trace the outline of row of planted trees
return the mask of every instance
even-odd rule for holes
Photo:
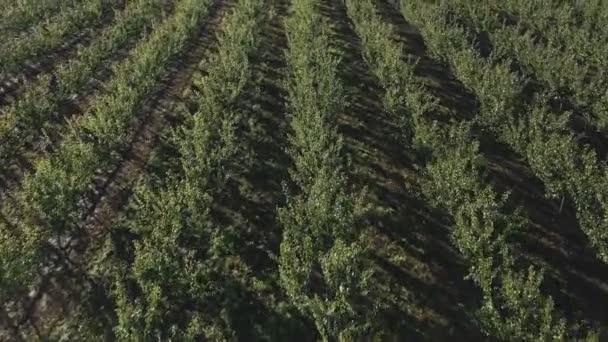
[[[370,280],[367,263],[361,246],[358,242],[361,232],[362,196],[350,189],[346,171],[346,158],[343,148],[342,136],[338,132],[338,116],[345,108],[345,94],[343,85],[338,75],[340,56],[331,46],[330,24],[319,13],[320,0],[292,1],[292,13],[286,24],[288,40],[288,51],[286,55],[288,66],[289,117],[291,130],[289,137],[289,153],[293,159],[294,165],[290,172],[292,183],[287,194],[287,205],[279,209],[279,220],[284,233],[280,251],[280,275],[282,284],[292,302],[303,315],[312,319],[321,337],[325,340],[355,338],[364,334],[373,322],[373,312],[369,307],[361,306],[364,290]]]
[[[58,2],[54,0],[36,0],[14,1],[9,0],[0,4],[0,35],[18,35],[41,20],[47,20],[51,18],[59,12],[78,4],[76,0],[62,2]]]
[[[58,132],[65,132],[66,120],[62,117],[65,108],[76,94],[82,96],[82,91],[91,86],[90,81],[112,61],[120,50],[131,45],[159,20],[163,11],[161,3],[153,0],[139,0],[131,2],[125,10],[117,15],[113,24],[102,31],[91,44],[78,50],[77,56],[59,64],[54,74],[55,81],[51,82],[51,76],[43,76],[27,85],[19,99],[0,109],[0,178],[2,182],[2,188],[8,187],[12,172],[18,161],[36,150],[36,146],[44,150],[44,136],[50,132],[56,137]]]
[[[137,235],[130,256],[124,260],[115,260],[116,268],[112,270],[114,282],[112,294],[118,314],[117,336],[124,339],[138,338],[234,340],[242,327],[238,326],[240,315],[247,316],[249,292],[254,291],[254,277],[239,248],[244,235],[239,225],[223,223],[214,213],[218,203],[229,189],[228,184],[239,178],[250,168],[249,151],[238,133],[248,119],[240,104],[253,73],[251,62],[258,49],[261,32],[267,19],[268,2],[257,0],[242,0],[237,2],[219,28],[217,52],[203,65],[204,74],[194,79],[194,91],[190,93],[191,113],[186,114],[185,123],[174,130],[172,143],[177,158],[167,176],[151,174],[145,177],[136,189],[127,218],[116,229],[126,229]]]
[[[564,2],[511,0],[500,4],[483,22],[493,37],[493,41],[500,40],[500,45],[513,47],[518,60],[529,67],[528,72],[534,73],[543,86],[547,86],[553,94],[564,98],[565,102],[576,109],[578,115],[582,115],[591,126],[605,134],[608,121],[608,94],[606,90],[606,73],[608,61],[604,57],[608,51],[608,30],[604,24],[608,17],[608,7],[605,2],[596,0],[580,2]],[[475,13],[481,12],[480,6],[468,6],[471,14],[476,17]],[[502,17],[497,16],[498,12],[503,13]],[[505,13],[510,20],[505,20]]]
[[[541,81],[551,82],[552,77],[538,67],[538,63],[532,62],[529,55],[548,50],[530,45],[525,48],[514,45],[516,31],[500,24],[494,15],[482,16],[486,22],[494,21],[495,31],[489,31],[498,52],[488,57],[481,56],[469,38],[479,32],[480,26],[469,27],[455,22],[459,16],[458,22],[480,22],[482,17],[471,17],[463,9],[466,5],[457,6],[441,2],[437,4],[418,5],[408,4],[403,6],[404,15],[415,18],[431,18],[435,24],[431,26],[427,20],[413,20],[419,25],[434,53],[452,66],[457,77],[477,95],[480,106],[475,125],[493,134],[525,158],[534,173],[544,183],[548,198],[569,198],[576,210],[579,223],[601,260],[608,261],[608,228],[606,218],[608,210],[608,201],[606,167],[590,146],[578,144],[568,125],[572,112],[552,109],[550,104],[554,94],[551,86],[533,93],[529,86],[529,77],[533,75]],[[558,63],[551,65],[549,58],[545,63],[555,70],[563,70]],[[513,69],[514,65],[524,65],[523,74]],[[567,65],[563,75],[568,75]]]
[[[166,129],[166,149],[172,151],[141,177],[125,210],[108,232],[87,232],[84,226],[96,193],[95,184],[118,167],[134,136],[143,104],[167,71],[168,61],[179,52],[209,16],[212,0],[179,0],[172,16],[159,23],[114,69],[115,76],[83,116],[71,122],[52,153],[36,159],[33,169],[11,193],[13,200],[3,204],[0,225],[0,300],[6,311],[1,317],[23,322],[23,316],[7,314],[24,293],[54,272],[61,272],[49,260],[68,260],[62,265],[81,265],[85,280],[97,285],[76,301],[95,300],[101,291],[105,308],[97,313],[76,308],[69,321],[52,331],[50,338],[90,339],[104,335],[122,340],[243,340],[243,319],[266,288],[242,250],[246,237],[243,225],[221,217],[222,203],[253,168],[252,151],[242,132],[256,121],[243,106],[248,87],[257,81],[253,65],[261,47],[260,37],[270,25],[271,0],[237,0],[220,25],[216,49],[195,79],[188,95],[189,111],[178,114],[178,125]],[[561,121],[553,119],[540,97],[529,104],[530,115],[520,115],[517,99],[525,85],[505,61],[513,56],[480,56],[469,40],[471,29],[455,23],[453,12],[479,20],[463,3],[438,3],[403,1],[400,9],[420,27],[434,52],[453,66],[457,77],[477,94],[481,106],[477,119],[463,119],[431,93],[424,79],[418,76],[394,28],[378,14],[377,2],[370,0],[344,0],[344,5],[361,42],[365,61],[382,86],[384,110],[399,127],[404,149],[421,151],[425,172],[421,187],[427,198],[452,216],[451,239],[466,261],[470,277],[481,290],[482,300],[475,319],[488,337],[504,340],[554,340],[594,337],[564,317],[541,288],[543,272],[518,255],[512,237],[531,223],[522,210],[514,206],[509,194],[496,189],[486,174],[486,162],[474,133],[478,126],[493,132],[524,156],[552,192],[564,191],[573,197],[583,226],[605,260],[603,231],[591,225],[603,203],[601,194],[583,191],[604,184],[592,152],[578,149]],[[321,15],[322,0],[292,1],[290,16],[286,21],[287,49],[288,153],[293,164],[284,183],[286,201],[278,209],[277,222],[283,234],[275,274],[287,298],[305,321],[310,321],[321,340],[353,340],[383,335],[381,304],[373,283],[379,280],[364,241],[366,206],[365,193],[350,186],[348,158],[337,119],[347,108],[344,82],[339,75],[342,51],[331,44],[335,36],[330,22]],[[0,129],[0,136],[14,148],[0,147],[2,162],[16,159],[38,133],[51,126],[53,113],[134,34],[144,33],[149,22],[162,17],[158,1],[134,1],[99,38],[58,69],[59,90],[51,94],[45,77],[27,89],[23,99],[8,107]],[[104,240],[102,247],[85,254],[72,250],[71,243],[88,234]],[[254,332],[271,339],[281,327],[256,325]],[[557,164],[570,173],[558,174]],[[69,261],[75,255],[84,260]]]
[[[122,157],[121,151],[126,150],[134,133],[133,126],[144,100],[165,73],[169,59],[179,52],[209,12],[211,2],[207,0],[183,0],[176,4],[173,16],[155,27],[152,34],[136,46],[127,58],[115,67],[115,77],[107,85],[105,93],[97,98],[80,120],[73,122],[65,132],[54,153],[36,160],[33,171],[25,175],[20,186],[12,191],[13,201],[4,203],[2,210],[4,219],[0,225],[0,269],[0,301],[9,312],[17,300],[43,277],[49,277],[58,269],[49,264],[56,256],[65,262],[70,260],[69,242],[76,236],[87,235],[82,225],[88,212],[96,178],[116,168]],[[22,317],[15,317],[16,322],[24,321]],[[146,4],[138,3],[135,8]],[[130,29],[130,24],[122,29]]]
[[[478,313],[478,321],[485,333],[499,339],[533,340],[562,339],[568,336],[579,336],[576,324],[568,324],[555,306],[551,298],[541,292],[542,271],[522,261],[513,247],[512,234],[528,226],[528,219],[519,209],[512,209],[508,193],[502,193],[494,188],[484,174],[484,158],[479,151],[479,143],[471,132],[474,123],[458,118],[452,110],[442,105],[429,90],[423,79],[415,75],[415,65],[405,59],[405,48],[396,38],[396,31],[377,14],[377,9],[372,1],[346,1],[347,9],[363,42],[364,57],[385,89],[385,107],[405,129],[403,134],[412,141],[414,148],[431,151],[425,166],[428,179],[423,188],[429,199],[448,211],[454,220],[452,235],[453,242],[466,259],[469,266],[470,277],[482,289],[483,301]],[[450,46],[455,40],[466,36],[461,32],[456,38],[439,31],[442,26],[425,11],[434,5],[426,3],[404,2],[400,5],[409,18],[414,17],[433,46]],[[461,58],[462,54],[453,51],[452,58]]]
[[[103,20],[112,16],[115,5],[109,0],[86,0],[74,6],[63,6],[58,15],[52,17],[47,20],[34,20],[39,18],[31,16],[30,20],[33,27],[26,35],[15,35],[10,32],[2,32],[2,26],[0,26],[0,45],[3,52],[0,56],[0,76],[5,77],[19,71],[28,60],[42,57],[61,47],[66,40],[81,32],[85,32],[98,24]]]

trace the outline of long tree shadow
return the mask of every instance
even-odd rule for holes
[[[276,258],[278,254],[281,232],[277,225],[276,208],[283,205],[284,199],[281,182],[288,178],[288,171],[291,165],[291,161],[285,150],[287,143],[286,91],[281,84],[286,77],[286,66],[282,53],[286,46],[286,39],[283,35],[282,27],[278,24],[270,26],[264,33],[258,55],[253,56],[251,61],[253,77],[246,86],[246,92],[240,100],[239,107],[246,117],[243,121],[249,121],[246,126],[240,127],[239,135],[246,150],[248,163],[243,162],[243,177],[230,185],[234,188],[226,198],[233,210],[238,211],[249,224],[260,227],[251,231],[253,241],[257,241],[264,250],[247,250],[258,256],[249,258],[258,269],[277,269]]]
[[[245,88],[245,92],[240,100],[239,109],[244,115],[238,134],[240,143],[244,148],[244,156],[241,170],[236,172],[242,176],[228,183],[228,187],[213,212],[222,224],[239,227],[239,254],[252,270],[252,277],[265,284],[266,290],[248,290],[253,299],[246,310],[238,313],[241,322],[238,333],[241,341],[259,337],[260,333],[272,340],[312,341],[316,339],[314,325],[296,311],[290,304],[279,282],[279,251],[282,233],[278,218],[278,209],[286,204],[282,183],[289,178],[289,170],[292,166],[292,160],[286,151],[288,144],[287,91],[284,87],[287,76],[287,67],[284,53],[287,48],[287,39],[283,23],[288,11],[288,2],[284,0],[273,0],[268,23],[263,27],[259,46],[251,60],[252,77]],[[277,311],[278,307],[283,307],[282,311]]]
[[[478,110],[479,106],[477,99],[455,76],[448,64],[431,57],[427,46],[422,36],[416,27],[405,21],[404,17],[396,10],[394,6],[384,1],[376,1],[375,6],[378,13],[384,20],[392,26],[395,33],[394,39],[404,46],[404,58],[407,62],[415,63],[415,75],[424,80],[428,91],[440,100],[440,104],[453,110],[452,114],[456,115],[458,120],[471,120]]]
[[[527,230],[518,234],[516,242],[522,254],[533,262],[547,268],[544,285],[548,293],[552,295],[557,305],[569,318],[589,320],[601,325],[608,321],[608,308],[604,303],[608,302],[608,266],[597,258],[578,222],[574,205],[567,198],[549,199],[545,197],[545,189],[541,180],[534,176],[523,158],[499,143],[487,142],[481,145],[489,162],[488,174],[497,188],[511,192],[511,199],[514,204],[523,207],[531,222]]]
[[[548,294],[552,295],[558,307],[570,318],[590,320],[598,324],[607,321],[608,306],[603,305],[608,299],[608,266],[599,261],[589,247],[589,243],[578,224],[572,204],[567,201],[553,200],[545,198],[545,189],[541,180],[534,176],[529,166],[524,159],[502,143],[498,142],[496,137],[484,133],[480,130],[476,133],[480,141],[480,151],[487,161],[487,177],[497,190],[511,192],[510,204],[523,208],[531,223],[525,232],[517,235],[516,246],[523,256],[534,263],[548,268],[543,285]],[[423,47],[423,39],[398,11],[383,1],[378,1],[379,13],[395,26],[395,30],[403,42],[413,42],[417,45],[409,50],[414,53],[427,50]],[[450,91],[451,87],[446,87],[444,91]]]
[[[392,324],[389,328],[396,336],[417,339],[436,339],[457,336],[479,339],[480,335],[471,315],[479,301],[479,293],[471,282],[464,280],[467,271],[459,254],[451,247],[447,217],[431,208],[420,193],[419,184],[421,177],[413,165],[415,158],[410,147],[402,144],[400,130],[384,110],[381,98],[383,91],[363,59],[361,43],[343,5],[339,2],[323,1],[320,10],[333,24],[336,49],[343,52],[339,73],[346,87],[348,102],[346,110],[340,118],[340,132],[344,135],[346,149],[351,159],[351,177],[355,187],[367,189],[369,200],[373,207],[367,219],[370,225],[369,244],[380,272],[378,276],[391,296],[387,298],[385,317]]]

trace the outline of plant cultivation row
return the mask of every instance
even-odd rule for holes
[[[34,26],[38,22],[50,19],[59,12],[78,4],[76,0],[69,1],[47,0],[29,0],[20,2],[10,1],[4,1],[0,8],[0,36],[4,36],[17,35],[23,31]]]
[[[320,0],[292,1],[291,16],[287,21],[286,28],[289,42],[287,56],[289,75],[289,116],[291,131],[289,138],[289,152],[295,165],[290,172],[293,188],[288,194],[287,205],[279,209],[279,218],[283,231],[283,238],[280,249],[280,269],[281,282],[292,302],[304,316],[309,317],[315,324],[319,334],[325,340],[363,336],[367,328],[366,310],[360,305],[368,274],[362,248],[358,243],[361,227],[360,217],[363,209],[360,196],[349,189],[342,138],[338,132],[337,117],[345,108],[345,92],[337,71],[340,57],[331,47],[331,35],[329,23],[319,15]]]
[[[608,97],[606,75],[608,64],[604,56],[608,51],[606,43],[595,39],[602,34],[569,25],[561,19],[560,12],[547,11],[558,18],[544,18],[545,22],[553,20],[558,22],[543,24],[541,17],[526,18],[527,6],[506,1],[505,8],[496,9],[489,6],[480,6],[461,1],[450,3],[456,16],[463,15],[462,21],[468,24],[473,32],[487,32],[491,41],[493,57],[509,63],[517,63],[519,76],[525,80],[533,80],[539,84],[533,85],[553,97],[554,107],[559,110],[575,110],[577,115],[585,116],[586,123],[605,133],[608,122]],[[515,17],[512,22],[504,18],[508,10],[514,12],[508,18]],[[573,10],[571,5],[565,4],[568,13]]]
[[[567,125],[569,113],[553,113],[548,107],[548,97],[542,93],[528,101],[524,101],[525,85],[518,75],[511,71],[509,63],[481,57],[466,37],[465,29],[449,21],[447,14],[449,10],[446,5],[406,5],[402,8],[406,16],[418,24],[434,53],[452,66],[458,78],[477,95],[481,107],[476,121],[478,125],[495,134],[512,148],[525,157],[536,176],[544,182],[548,196],[554,198],[569,197],[574,205],[581,228],[587,235],[599,258],[608,262],[608,232],[607,225],[608,201],[606,168],[603,163],[599,162],[595,153],[588,147],[581,147],[574,138]],[[429,18],[433,21],[432,25],[421,18]]]
[[[167,340],[171,341],[310,340],[332,341],[387,340],[602,340],[607,321],[608,249],[607,84],[608,8],[606,1],[490,0],[0,0],[0,79],[0,163],[0,340]]]
[[[231,12],[222,23],[221,31],[217,36],[218,51],[204,64],[205,75],[200,75],[193,80],[194,89],[188,102],[193,104],[192,113],[186,113],[185,123],[174,129],[171,143],[175,149],[173,167],[164,174],[147,174],[136,189],[126,217],[115,229],[127,229],[137,236],[131,261],[125,260],[120,263],[126,267],[117,273],[113,294],[118,318],[117,335],[124,339],[138,338],[230,340],[234,338],[241,307],[240,299],[251,285],[251,271],[236,247],[238,240],[243,238],[238,226],[223,225],[213,213],[213,208],[228,188],[227,184],[249,168],[247,147],[238,136],[239,129],[246,123],[247,118],[238,105],[252,76],[251,59],[259,45],[259,39],[267,17],[268,2],[259,0],[242,0],[235,4]],[[128,289],[131,283],[138,288],[137,295]]]
[[[88,209],[87,199],[97,175],[113,168],[120,159],[120,152],[132,136],[131,125],[137,118],[138,110],[142,102],[163,76],[168,60],[181,50],[187,40],[199,27],[209,10],[211,2],[207,0],[182,0],[175,5],[175,13],[171,18],[156,26],[150,37],[138,45],[127,59],[115,68],[116,77],[107,85],[107,93],[98,98],[82,119],[73,125],[53,154],[38,160],[34,166],[34,172],[26,175],[19,190],[13,194],[18,204],[3,208],[5,217],[10,217],[10,222],[3,222],[0,231],[1,257],[0,300],[4,303],[12,299],[13,295],[35,283],[39,275],[41,266],[57,248],[57,241],[83,232],[81,226]]]
[[[542,271],[535,268],[522,266],[510,244],[513,233],[528,226],[527,218],[517,210],[508,209],[508,194],[496,192],[483,176],[483,157],[478,150],[479,142],[472,137],[470,122],[459,122],[454,118],[439,122],[433,118],[449,116],[449,109],[442,107],[414,74],[414,64],[408,63],[404,57],[404,47],[395,40],[394,29],[377,15],[372,1],[346,0],[348,11],[363,42],[364,56],[385,89],[385,104],[388,112],[394,115],[407,115],[409,119],[394,118],[402,122],[411,122],[412,126],[403,133],[410,134],[416,148],[423,148],[432,151],[425,170],[429,180],[423,187],[429,198],[448,211],[453,217],[452,238],[455,245],[468,261],[470,276],[482,290],[483,300],[478,319],[485,332],[494,338],[505,339],[530,340],[563,338],[569,334],[566,323],[556,309],[551,298],[541,293]],[[424,5],[403,4],[404,9]],[[419,16],[420,21],[429,19]]]
[[[544,41],[550,45],[559,46],[567,54],[573,54],[579,56],[582,63],[605,64],[605,60],[598,52],[605,51],[608,40],[608,27],[604,24],[608,18],[608,7],[605,1],[598,0],[567,2],[509,0],[500,3],[497,7],[503,11],[505,19],[513,19],[517,22],[521,22],[526,28],[535,30],[537,34],[544,36]]]
[[[158,1],[140,0],[131,3],[124,12],[118,15],[114,24],[103,31],[90,45],[79,50],[77,57],[59,65],[54,77],[55,81],[51,83],[51,76],[44,76],[27,86],[19,100],[2,109],[0,116],[0,178],[4,187],[10,170],[14,165],[16,160],[28,152],[41,137],[45,130],[54,131],[58,128],[57,121],[63,121],[59,116],[63,106],[67,105],[74,94],[79,94],[97,73],[101,69],[110,61],[114,55],[130,41],[139,36],[157,20],[162,12]]]
[[[11,75],[17,71],[29,60],[41,57],[58,48],[65,43],[66,39],[77,34],[82,31],[87,29],[112,13],[113,6],[111,0],[87,0],[78,6],[67,9],[57,16],[50,23],[42,22],[38,23],[36,28],[32,30],[31,34],[21,37],[6,37],[0,45],[3,52],[0,56],[0,75],[5,76]]]

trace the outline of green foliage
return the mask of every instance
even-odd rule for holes
[[[517,25],[505,25],[497,9],[491,7],[473,6],[464,1],[447,2],[441,0],[437,6],[408,4],[410,12],[424,15],[441,25],[425,25],[424,30],[435,53],[452,66],[458,78],[477,95],[481,107],[476,119],[477,125],[494,134],[526,158],[536,176],[544,182],[549,198],[569,197],[576,205],[578,219],[601,260],[608,262],[608,249],[606,217],[606,167],[588,147],[578,143],[568,125],[574,114],[561,108],[552,108],[551,101],[564,100],[565,93],[572,92],[575,103],[597,104],[601,107],[605,93],[588,70],[592,66],[579,62],[575,53],[563,53],[564,47],[559,42],[565,32],[577,28],[567,28],[562,32],[555,32],[556,27],[543,27],[547,40],[541,48],[534,31],[530,29],[534,20],[525,20],[530,14],[531,7],[537,10],[538,3],[530,4],[514,1],[506,1],[505,7],[523,16]],[[493,55],[488,58],[482,58],[467,36],[471,32],[478,35],[482,32],[488,32],[494,48]],[[565,18],[572,16],[572,5],[565,4],[559,8],[549,12]],[[530,78],[544,89],[538,94],[532,93]],[[546,25],[550,18],[535,17],[539,25]],[[449,44],[444,43],[445,37],[449,37]],[[517,72],[513,71],[515,65],[519,65]],[[464,28],[462,22],[468,23]]]
[[[566,320],[555,317],[555,305],[551,299],[537,300],[544,297],[540,290],[542,279],[542,273],[531,267],[525,272],[514,272],[508,267],[503,273],[502,283],[497,290],[500,294],[499,301],[486,303],[481,311],[481,315],[485,317],[484,321],[489,325],[487,328],[498,333],[497,337],[503,340],[549,341],[564,340],[567,336]],[[507,316],[499,314],[499,310],[511,313]]]
[[[0,34],[5,35],[14,35],[25,29],[32,27],[39,19],[50,19],[57,14],[57,12],[61,13],[67,9],[69,9],[76,5],[76,1],[71,1],[59,2],[55,0],[26,0],[22,1],[4,1],[0,6]]]
[[[142,182],[136,192],[131,211],[123,224],[129,230],[137,234],[132,261],[115,272],[113,294],[119,321],[115,332],[119,338],[129,340],[145,340],[153,338],[187,340],[237,340],[238,320],[246,306],[254,278],[248,266],[240,256],[238,226],[222,224],[210,214],[215,203],[226,189],[228,180],[238,177],[238,165],[247,152],[244,145],[239,143],[235,131],[245,118],[236,106],[245,85],[251,79],[250,60],[258,45],[257,40],[266,17],[263,13],[268,3],[256,0],[242,0],[236,6],[224,24],[222,33],[218,34],[219,50],[210,60],[206,75],[194,80],[197,90],[191,94],[198,110],[187,119],[187,124],[175,133],[174,139],[178,153],[181,172],[168,179],[158,188],[147,182]],[[128,289],[137,288],[136,294]]]
[[[536,173],[545,181],[549,191],[555,193],[569,188],[571,183],[583,179],[593,179],[598,177],[582,177],[576,172],[567,171],[578,169],[583,165],[585,170],[593,170],[593,153],[582,153],[575,149],[567,133],[562,132],[566,122],[563,117],[557,119],[541,106],[524,112],[521,107],[525,85],[521,77],[511,72],[511,56],[492,55],[487,58],[481,57],[475,46],[467,37],[471,30],[471,20],[452,2],[441,1],[436,5],[402,1],[402,12],[418,25],[432,47],[432,51],[454,68],[457,77],[476,94],[481,105],[480,112],[474,123],[496,134],[516,150],[524,152]],[[534,269],[522,270],[515,268],[516,260],[509,248],[509,233],[527,226],[526,219],[517,211],[510,213],[504,209],[508,197],[499,197],[489,188],[480,184],[475,187],[473,175],[461,173],[456,181],[443,185],[453,192],[466,182],[461,181],[468,178],[474,182],[466,186],[476,195],[464,200],[461,207],[455,207],[450,211],[455,213],[456,223],[464,233],[468,226],[483,230],[473,234],[455,234],[457,245],[466,247],[460,251],[468,251],[480,255],[470,259],[481,261],[472,274],[484,291],[485,303],[480,313],[484,327],[491,334],[503,339],[530,340],[543,340],[562,339],[577,334],[573,325],[567,325],[556,309],[551,299],[540,292],[542,273]],[[470,157],[457,156],[452,163],[448,161],[443,173],[451,176],[457,163],[469,163]],[[591,228],[590,220],[580,220],[589,236],[599,237],[597,230]],[[579,219],[599,210],[587,211],[579,205]],[[462,2],[461,7],[473,11],[477,6]],[[479,246],[484,243],[476,237],[484,237],[490,250]],[[587,184],[588,188],[601,189],[597,184]],[[499,238],[490,238],[494,233],[499,233]],[[479,19],[487,21],[488,14]],[[488,258],[488,254],[494,254],[493,260]],[[602,246],[592,238],[596,246]],[[580,152],[578,156],[574,156],[574,151]]]
[[[12,37],[3,43],[3,52],[0,56],[0,72],[4,75],[11,74],[19,70],[28,59],[42,56],[60,47],[66,39],[84,29],[101,20],[102,17],[111,13],[112,6],[110,0],[87,0],[72,8],[68,8],[57,16],[50,22],[42,22],[33,28],[33,32],[26,37]]]
[[[57,112],[69,101],[71,96],[86,87],[92,77],[103,68],[108,59],[127,43],[135,35],[141,34],[149,22],[160,16],[161,11],[158,5],[153,0],[140,0],[132,2],[122,13],[118,14],[114,24],[103,31],[98,39],[94,40],[90,45],[79,50],[78,56],[59,65],[55,73],[57,88],[51,89],[49,76],[42,76],[25,89],[19,100],[10,105],[3,108],[0,117],[0,138],[3,142],[0,146],[0,177],[4,178],[17,158],[23,153],[27,146],[40,140],[40,136],[43,131],[57,128],[53,123]]]
[[[280,274],[282,284],[291,300],[302,314],[313,319],[322,340],[362,338],[368,332],[374,321],[359,303],[364,292],[362,278],[369,272],[362,249],[357,243],[360,232],[359,218],[363,206],[359,197],[349,193],[345,173],[345,160],[342,150],[342,139],[337,130],[337,117],[344,108],[344,91],[337,72],[340,56],[330,48],[329,26],[317,12],[318,1],[301,1],[292,4],[292,14],[287,23],[289,46],[287,57],[290,74],[288,86],[291,124],[290,153],[294,161],[294,168],[289,172],[297,188],[294,195],[289,191],[287,205],[279,209],[279,220],[283,228],[283,238],[280,250]]]
[[[205,0],[188,0],[178,3],[174,17],[157,27],[151,37],[136,47],[131,56],[115,69],[120,76],[108,84],[108,93],[98,99],[83,118],[70,128],[55,154],[37,160],[34,172],[24,176],[23,185],[15,195],[18,201],[16,206],[3,206],[3,213],[8,212],[19,221],[12,227],[1,227],[7,230],[12,229],[11,236],[24,236],[27,253],[22,261],[10,252],[19,252],[3,245],[1,249],[7,251],[0,260],[1,267],[10,270],[2,274],[3,278],[18,271],[25,275],[9,281],[24,281],[18,285],[22,288],[30,288],[37,279],[36,275],[53,246],[51,239],[66,239],[82,229],[80,225],[89,207],[86,199],[99,169],[107,170],[116,165],[117,159],[111,151],[123,148],[131,135],[127,132],[141,102],[160,78],[169,58],[177,52],[197,26],[197,22],[207,13],[209,2]],[[126,21],[123,25],[132,25],[138,21]],[[124,84],[130,84],[129,90],[125,91]],[[0,242],[10,243],[4,239]]]
[[[565,335],[565,323],[555,309],[551,298],[540,293],[542,277],[536,270],[521,271],[516,268],[510,238],[514,232],[528,226],[527,218],[518,210],[509,209],[509,193],[499,194],[483,177],[484,160],[477,149],[479,144],[472,136],[470,122],[441,124],[431,119],[433,114],[445,115],[450,112],[439,105],[439,101],[424,93],[423,83],[414,76],[413,65],[404,59],[396,60],[394,51],[405,51],[393,38],[395,34],[391,26],[382,24],[371,1],[347,1],[348,12],[354,20],[357,32],[362,36],[368,62],[388,94],[403,94],[400,115],[411,116],[409,129],[414,133],[414,140],[431,148],[433,155],[427,167],[428,180],[423,187],[425,194],[439,206],[444,208],[452,215],[454,222],[452,237],[455,245],[464,256],[469,266],[470,276],[482,290],[484,300],[478,316],[482,327],[488,335],[501,339],[536,340],[554,336],[559,339]],[[489,126],[510,120],[501,118],[502,111],[509,104],[504,102],[506,92],[512,91],[511,87],[486,89],[488,85],[496,84],[487,80],[486,71],[474,63],[473,56],[461,53],[456,48],[467,32],[462,28],[445,29],[441,24],[445,9],[437,8],[428,3],[403,1],[401,5],[408,18],[414,18],[434,50],[442,53],[448,51],[450,60],[459,74],[465,74],[480,83],[481,96],[484,100]],[[512,84],[508,70],[502,69],[503,73],[494,73],[502,83]],[[387,65],[393,65],[392,72],[404,76],[403,80],[397,81],[385,72]]]
[[[404,105],[407,101],[408,94],[402,91],[402,86],[408,83],[413,76],[414,68],[401,68],[405,58],[403,46],[399,44],[395,44],[391,36],[385,34],[392,31],[391,26],[374,13],[374,5],[368,1],[348,2],[349,14],[355,21],[369,23],[356,27],[361,38],[364,51],[365,60],[372,66],[385,91],[383,100],[385,109],[399,125],[406,143],[410,142],[414,134],[411,130],[413,123],[413,118],[402,114],[406,109]]]
[[[231,196],[266,195],[249,183],[258,171],[250,133],[264,131],[250,100],[266,80],[257,79],[260,69],[269,68],[261,39],[267,30],[276,30],[274,16],[282,2],[267,0],[236,0],[217,28],[217,46],[202,63],[186,95],[190,111],[178,109],[176,127],[163,127],[161,151],[157,150],[124,210],[109,231],[88,231],[99,185],[122,163],[143,114],[142,107],[167,72],[167,64],[200,29],[215,2],[211,0],[182,0],[173,2],[173,16],[164,19],[164,0],[134,0],[122,11],[114,11],[114,21],[89,43],[78,47],[73,59],[58,63],[54,76],[43,75],[29,82],[18,99],[3,106],[0,115],[0,178],[8,184],[16,162],[31,161],[32,167],[2,200],[0,219],[0,329],[23,329],[22,336],[33,337],[37,328],[26,327],[28,292],[73,272],[82,283],[72,289],[58,320],[43,329],[48,340],[281,340],[305,330],[320,340],[367,340],[391,335],[392,306],[403,297],[378,284],[382,271],[370,257],[371,235],[365,226],[369,214],[364,193],[351,187],[350,166],[340,129],[348,95],[339,72],[346,60],[332,42],[338,34],[324,16],[335,3],[317,0],[293,0],[287,23],[287,93],[289,180],[283,180],[285,199],[272,214],[269,208],[254,208],[257,198],[235,210]],[[543,292],[543,272],[521,256],[513,238],[531,224],[513,197],[492,184],[476,132],[493,135],[524,157],[534,174],[543,181],[549,198],[570,198],[579,222],[602,261],[608,261],[608,170],[593,149],[578,142],[570,127],[574,116],[602,134],[608,126],[606,67],[608,7],[600,0],[570,2],[546,0],[466,1],[400,1],[405,18],[420,28],[430,52],[446,64],[478,100],[479,110],[471,120],[461,118],[433,94],[434,80],[419,77],[416,62],[373,0],[344,0],[347,12],[361,41],[363,58],[383,89],[383,112],[400,129],[402,148],[419,152],[423,172],[420,186],[426,200],[451,216],[451,241],[468,266],[468,276],[482,292],[476,323],[488,339],[525,341],[581,339],[580,325],[566,320],[550,296]],[[8,0],[0,4],[0,35],[7,36],[0,61],[2,74],[14,73],[28,60],[58,49],[65,40],[112,16],[110,0],[53,1]],[[124,60],[112,62],[112,78],[86,105],[86,113],[65,123],[60,116],[64,108],[126,45],[144,37]],[[282,233],[263,232],[263,245],[250,238],[252,230],[275,218]],[[49,155],[44,140],[59,141]],[[33,26],[19,37],[9,33]],[[490,53],[484,53],[483,38],[488,39]]]

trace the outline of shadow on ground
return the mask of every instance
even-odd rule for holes
[[[339,72],[347,91],[348,105],[340,120],[340,130],[345,139],[345,147],[351,158],[351,165],[353,185],[359,188],[367,188],[373,209],[368,218],[370,224],[369,243],[379,270],[379,281],[383,282],[385,290],[384,316],[391,325],[386,329],[396,336],[417,339],[438,339],[455,336],[479,339],[480,334],[471,315],[478,302],[479,294],[471,282],[464,280],[467,271],[459,255],[452,247],[449,240],[449,221],[443,214],[435,211],[425,202],[419,190],[420,175],[415,170],[412,149],[401,142],[400,129],[383,109],[382,98],[383,92],[362,57],[361,42],[341,2],[324,1],[320,12],[327,17],[334,27],[334,41],[338,50],[344,52]],[[445,101],[459,101],[445,97]]]
[[[547,199],[543,183],[535,176],[524,159],[492,136],[478,131],[481,147],[480,151],[488,161],[487,176],[498,191],[512,191],[511,201],[514,205],[522,207],[532,223],[526,231],[519,234],[514,242],[523,256],[535,264],[548,268],[543,285],[547,293],[551,294],[560,310],[570,319],[585,320],[600,325],[608,321],[608,307],[602,303],[608,302],[608,265],[603,264],[589,247],[589,242],[578,224],[572,202]],[[441,74],[441,69],[434,67],[442,64],[435,63],[427,56],[428,52],[421,35],[399,12],[384,1],[377,1],[379,13],[395,27],[398,38],[407,48],[408,52],[420,60],[418,76],[437,79],[437,71]],[[459,82],[452,76],[442,76],[444,86],[434,88],[442,99],[453,99],[457,102],[463,98],[462,93],[455,95],[443,95],[465,87],[455,86],[451,82]],[[475,95],[465,91],[466,105],[450,107],[458,111],[469,111],[473,113],[477,112]],[[450,74],[449,69],[444,69],[443,73]],[[451,101],[445,100],[444,104],[449,105]],[[458,116],[466,118],[467,114]]]

